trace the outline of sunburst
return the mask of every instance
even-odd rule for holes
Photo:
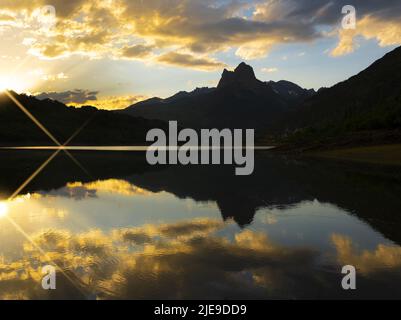
[[[29,88],[28,87],[27,83],[23,80],[15,77],[13,76],[0,76],[0,92],[3,92],[7,90],[12,90],[18,92],[22,92]]]

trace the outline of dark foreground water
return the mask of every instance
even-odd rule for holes
[[[1,151],[0,159],[0,299],[47,299],[51,298],[86,299],[243,299],[401,298],[401,174],[399,168],[372,166],[276,156],[261,152],[257,154],[255,173],[248,177],[235,177],[233,168],[222,166],[188,167],[150,167],[145,164],[143,153],[111,153],[79,152],[74,154],[80,167],[64,154],[57,155],[15,198],[8,199],[52,154],[48,151]],[[48,264],[60,266],[63,271],[57,273],[57,289],[52,291],[44,291],[41,285],[42,267]],[[341,285],[343,265],[354,265],[357,271],[356,291],[344,291]]]

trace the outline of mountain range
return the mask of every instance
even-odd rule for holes
[[[114,112],[101,110],[88,106],[80,108],[69,107],[59,102],[48,99],[40,100],[34,97],[10,92],[18,101],[49,129],[61,142],[65,141],[85,123],[87,124],[80,134],[74,139],[74,144],[98,145],[130,145],[144,142],[147,131],[152,128],[167,128],[166,121],[173,120],[178,121],[181,127],[204,128],[255,128],[260,137],[271,136],[293,142],[304,143],[329,136],[336,137],[342,134],[384,131],[391,132],[392,141],[401,142],[401,46],[386,55],[358,74],[330,88],[321,89],[317,92],[303,88],[288,81],[264,82],[257,79],[251,66],[242,63],[233,71],[224,70],[216,88],[199,88],[191,92],[182,91],[166,99],[152,98]],[[50,142],[48,137],[3,93],[0,97],[0,145],[42,144]]]
[[[216,88],[199,88],[191,92],[180,92],[166,99],[154,98],[137,103],[119,112],[133,116],[166,121],[172,120],[177,121],[182,127],[201,128],[248,128],[263,129],[272,125],[288,112],[316,93],[314,90],[306,90],[295,84],[287,81],[271,82],[263,82],[257,79],[251,66],[242,63],[233,71],[224,70],[221,78]]]
[[[299,142],[303,143],[330,138],[346,135],[348,140],[368,140],[372,143],[382,143],[389,138],[393,142],[401,142],[401,47],[398,47],[358,74],[330,88],[322,88],[317,91],[304,89],[290,81],[264,82],[257,79],[251,66],[242,63],[233,71],[224,70],[217,88],[199,88],[191,92],[181,92],[167,99],[153,98],[133,105],[119,112],[135,116],[166,121],[177,120],[181,125],[196,128],[255,128],[260,136],[273,136],[275,141]],[[371,137],[377,136],[377,131],[389,131],[378,141]]]
[[[99,110],[90,106],[79,108],[69,107],[59,102],[48,99],[40,100],[34,97],[9,91],[9,93],[32,115],[62,144],[76,133],[80,133],[70,142],[75,145],[127,145],[144,144],[147,131],[155,127],[168,128],[164,122],[147,120],[114,113],[110,111]],[[51,139],[12,101],[8,95],[3,92],[0,96],[0,146],[17,146],[54,145]]]
[[[347,80],[327,89],[322,89],[315,95],[307,99],[296,108],[292,110],[280,121],[275,124],[275,130],[283,132],[300,132],[304,134],[336,134],[344,132],[356,132],[372,130],[399,130],[401,126],[401,46],[390,52],[363,71]]]

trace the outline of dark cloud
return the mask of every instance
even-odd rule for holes
[[[97,100],[98,91],[92,91],[77,89],[71,91],[57,92],[44,92],[36,95],[36,99],[37,98],[41,100],[48,99],[56,100],[63,103],[68,104],[72,103],[81,104],[88,102]]]
[[[227,66],[225,64],[217,61],[213,59],[206,57],[199,57],[189,54],[174,52],[170,52],[165,54],[158,57],[157,60],[163,63],[177,66],[188,67],[201,70],[211,70],[220,69]]]
[[[376,39],[381,46],[401,44],[401,0],[355,0],[350,3],[348,0],[251,0],[247,1],[193,0],[118,0],[118,9],[106,1],[98,0],[74,0],[68,2],[57,0],[52,2],[59,18],[51,41],[42,33],[34,34],[37,38],[31,49],[31,53],[41,57],[54,58],[69,56],[75,54],[94,56],[109,56],[122,59],[138,59],[149,60],[197,69],[210,70],[216,67],[211,57],[218,52],[234,49],[237,55],[245,59],[253,59],[265,57],[274,46],[286,43],[310,42],[325,37],[339,37],[338,47],[334,56],[351,52],[356,48],[353,41],[356,36],[362,36],[367,39]],[[357,29],[351,34],[345,34],[341,28],[342,6],[352,4],[356,9],[358,22]],[[6,1],[5,8],[17,10],[24,8],[30,10],[44,3],[40,0],[32,1]],[[126,45],[139,41],[148,43],[130,46]],[[156,52],[162,55],[158,58]]]
[[[152,237],[145,232],[144,232],[140,230],[125,230],[121,232],[121,236],[123,240],[137,245],[143,245],[148,243],[152,243],[153,241]]]
[[[344,0],[278,0],[274,1],[259,1],[259,7],[268,9],[267,12],[277,12],[280,20],[296,21],[305,24],[311,22],[316,26],[320,24],[331,25],[336,24],[342,17],[341,11],[344,6],[351,5],[355,7],[359,17],[361,18],[366,15],[374,15],[379,18],[384,18],[394,16],[400,17],[401,11],[401,2],[397,0],[356,0],[352,1]]]
[[[126,58],[145,58],[150,56],[155,46],[148,45],[144,45],[140,44],[141,45],[136,45],[124,47],[121,52],[121,56],[125,57]]]

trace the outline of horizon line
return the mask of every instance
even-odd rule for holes
[[[230,149],[235,150],[242,149],[265,150],[271,150],[277,147],[273,146],[208,146],[165,146],[167,147],[159,146],[149,146],[138,145],[134,146],[60,146],[29,146],[7,147],[0,147],[0,150],[44,150],[57,150],[80,151],[108,151],[115,152],[119,151],[132,152],[138,152],[151,150],[170,151],[176,151],[182,148],[186,148],[188,150],[196,150],[200,151],[205,150],[228,150]]]

